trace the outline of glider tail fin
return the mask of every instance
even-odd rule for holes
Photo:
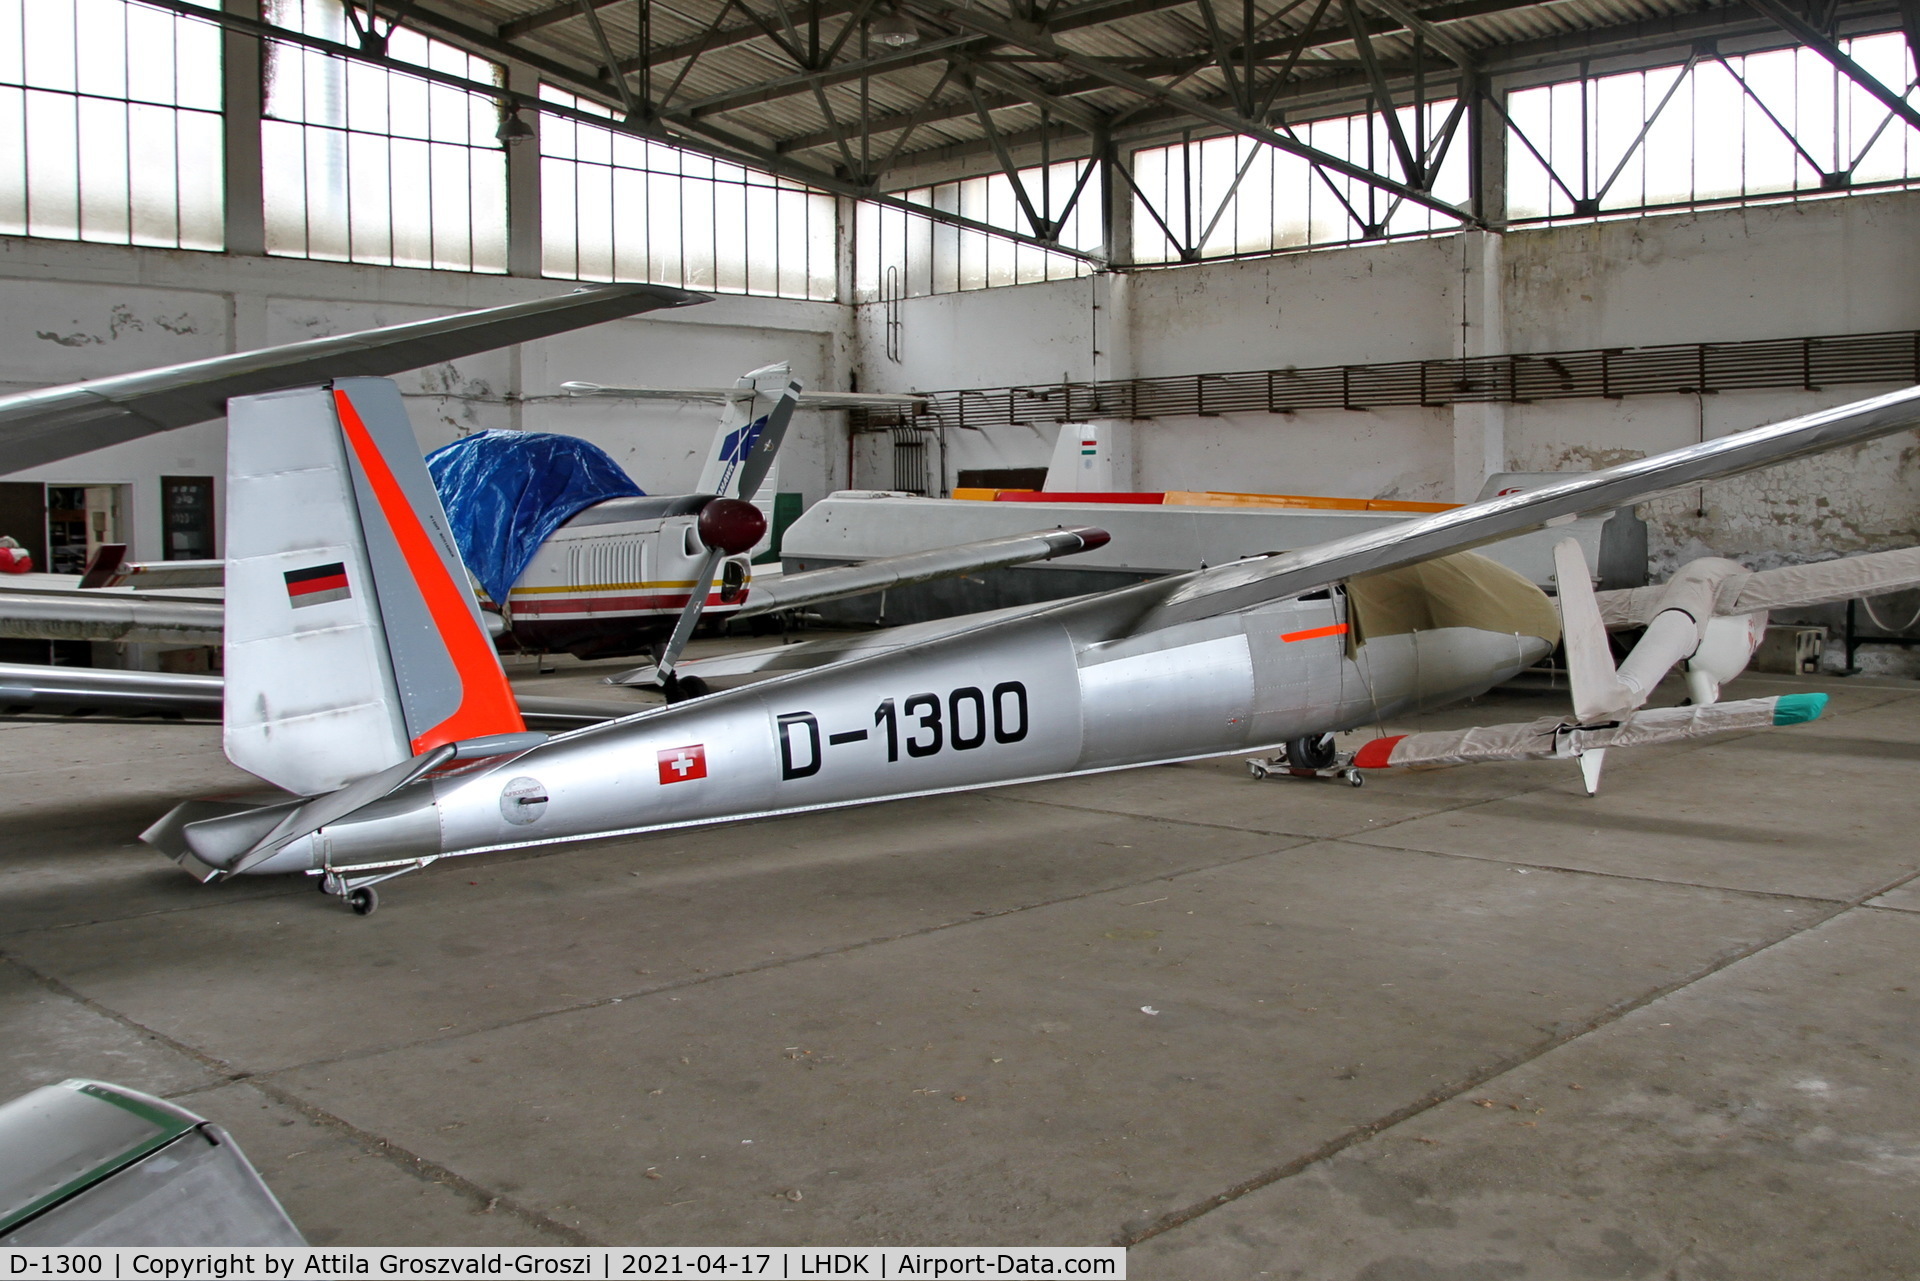
[[[525,733],[525,726],[474,601],[474,594],[397,391],[387,379],[341,379],[325,386],[233,400],[229,417],[225,748],[234,764],[291,791],[311,796],[386,771],[452,742]]]

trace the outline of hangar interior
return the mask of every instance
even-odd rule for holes
[[[372,921],[321,910],[302,885],[195,886],[133,839],[167,804],[242,784],[211,726],[13,717],[0,903],[0,1094],[91,1075],[172,1097],[231,1128],[313,1242],[1127,1243],[1141,1277],[1899,1276],[1920,1256],[1912,770],[1920,752],[1912,591],[1857,618],[1825,604],[1774,620],[1829,628],[1819,673],[1746,676],[1740,689],[1831,693],[1818,727],[1644,750],[1590,800],[1558,761],[1392,775],[1365,789],[1254,783],[1234,759],[478,858],[417,879]],[[650,495],[692,491],[715,425],[712,406],[567,396],[564,382],[705,388],[782,360],[809,389],[930,393],[923,412],[801,412],[780,457],[779,487],[810,507],[835,490],[952,493],[964,474],[1045,467],[1064,421],[1127,423],[1123,488],[1470,503],[1494,474],[1589,471],[1920,383],[1920,17],[1886,0],[974,0],[8,0],[0,5],[0,390],[27,390],[554,294],[574,282],[645,281],[714,298],[399,375],[423,450],[490,427],[577,434],[605,448]],[[1652,580],[1709,554],[1762,570],[1920,542],[1920,446],[1910,431],[1644,503]],[[0,522],[48,571],[74,573],[101,542],[154,562],[224,553],[225,425],[212,421],[4,475]],[[1534,681],[1418,722],[1419,729],[1556,714],[1565,690]],[[9,660],[165,666],[158,647],[5,640]],[[519,663],[521,685],[594,698],[606,665]]]

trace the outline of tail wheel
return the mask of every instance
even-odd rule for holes
[[[1290,741],[1286,745],[1287,764],[1301,768],[1322,769],[1333,767],[1337,756],[1334,737],[1331,733],[1299,737]]]

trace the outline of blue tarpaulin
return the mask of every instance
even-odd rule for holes
[[[607,499],[644,495],[642,491],[613,459],[597,446],[577,438],[547,433],[489,430],[464,437],[428,454],[426,461],[464,561],[496,604],[505,604],[508,592],[544,541],[561,525],[583,510]]]

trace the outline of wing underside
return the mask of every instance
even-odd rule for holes
[[[607,285],[582,289],[561,296],[222,356],[156,369],[0,397],[0,445],[10,469],[34,467],[148,435],[224,416],[229,398],[260,394],[351,376],[384,376],[651,310],[706,302],[708,295],[654,285]]]
[[[1136,633],[1220,614],[1329,587],[1354,575],[1393,568],[1473,548],[1495,540],[1567,522],[1585,514],[1631,505],[1695,484],[1726,478],[1795,458],[1872,440],[1920,425],[1920,387],[1913,387],[1645,458],[1534,490],[1497,498],[1277,556],[1205,570],[1129,590],[1156,597],[1134,625]]]

